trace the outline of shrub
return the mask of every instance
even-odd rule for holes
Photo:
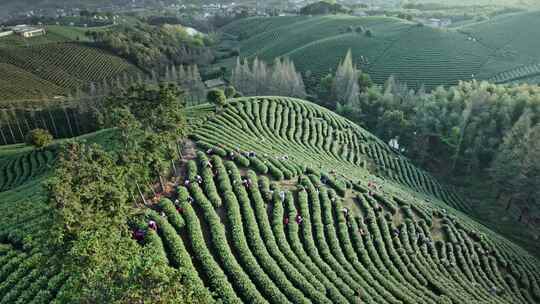
[[[217,89],[211,89],[207,94],[207,101],[216,105],[218,109],[222,109],[226,104],[227,103],[227,99],[223,90]]]
[[[43,148],[51,144],[53,140],[53,137],[48,130],[40,129],[34,129],[29,132],[26,137],[26,143],[35,147],[39,149]]]
[[[225,96],[228,98],[233,98],[236,94],[237,93],[235,88],[232,86],[227,86],[224,91]]]

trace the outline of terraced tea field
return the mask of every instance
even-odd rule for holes
[[[281,97],[236,98],[220,113],[211,116],[212,106],[200,106],[188,109],[190,137],[185,143],[181,174],[175,195],[145,210],[145,218],[139,218],[138,226],[145,234],[144,246],[157,257],[174,267],[183,269],[187,281],[199,288],[199,294],[207,303],[219,298],[223,303],[521,303],[538,303],[540,299],[540,263],[534,256],[465,215],[471,207],[461,196],[409,162],[371,134],[338,115],[305,101]],[[10,303],[23,297],[18,303],[48,303],[61,293],[66,275],[60,271],[36,265],[32,256],[40,254],[20,245],[25,243],[23,236],[35,236],[40,227],[46,234],[46,220],[40,213],[45,209],[34,179],[0,194],[0,292],[0,303]],[[148,228],[150,219],[156,222],[156,230]],[[32,291],[39,287],[44,289],[38,293]]]
[[[126,73],[135,73],[140,72],[137,68],[126,61],[104,51],[94,48],[72,43],[55,43],[24,48],[0,48],[0,62],[6,73],[2,74],[3,81],[11,84],[11,90],[0,93],[0,99],[7,99],[13,96],[23,99],[30,99],[41,98],[55,88],[60,88],[64,90],[71,90],[88,85],[91,81],[98,83],[104,79],[113,79]],[[33,83],[17,82],[20,77],[32,77]],[[50,82],[52,86],[45,85]],[[28,87],[32,84],[37,85]]]
[[[51,82],[41,78],[25,70],[11,64],[0,63],[0,100],[17,100],[21,98],[40,98],[44,96],[54,96],[62,94],[65,90]]]
[[[507,82],[517,79],[506,75],[519,68],[520,78],[530,78],[528,68],[540,61],[535,42],[540,41],[536,29],[540,24],[540,12],[530,12],[503,16],[484,22],[451,29],[438,29],[394,18],[380,17],[327,16],[311,17],[298,17],[295,23],[292,16],[285,19],[273,18],[252,18],[232,23],[222,28],[222,32],[239,39],[238,45],[242,57],[259,57],[270,62],[276,57],[289,56],[312,83],[319,80],[321,76],[335,70],[338,63],[345,55],[348,49],[352,50],[353,56],[360,68],[369,73],[376,82],[381,84],[392,75],[414,88],[418,88],[423,84],[429,89],[441,85],[453,85],[462,80],[480,79]],[[355,31],[360,27],[371,30],[372,37]],[[255,30],[240,30],[246,28]]]
[[[202,124],[192,135],[199,149],[195,156],[187,161],[184,181],[178,189],[178,204],[164,199],[155,210],[147,211],[147,219],[157,221],[158,231],[147,230],[148,245],[163,253],[172,265],[189,269],[190,282],[205,286],[226,302],[289,303],[533,303],[539,300],[537,261],[521,249],[477,224],[457,209],[467,210],[467,204],[422,171],[416,169],[367,132],[332,113],[300,100],[272,97],[235,100],[224,112]]]
[[[2,181],[0,185],[0,191],[5,191],[16,187],[23,184],[31,179],[35,178],[49,171],[51,165],[54,159],[54,153],[47,150],[45,151],[34,151],[12,157],[3,158],[0,164],[0,174],[2,177]]]
[[[48,26],[47,35],[28,39],[13,35],[0,38],[0,101],[36,100],[66,94],[80,88],[87,88],[91,82],[100,83],[104,80],[113,80],[126,74],[133,75],[141,72],[137,67],[125,60],[115,55],[84,43],[89,42],[85,34],[88,29],[74,27],[56,26]]]

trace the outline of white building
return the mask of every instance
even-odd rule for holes
[[[432,18],[428,20],[428,25],[432,26],[433,27],[439,27],[437,28],[447,27],[451,25],[452,23],[450,19],[442,19]]]
[[[3,31],[1,32],[0,33],[0,37],[4,37],[9,36],[15,33],[12,31]]]
[[[42,36],[46,34],[46,32],[44,28],[31,27],[32,26],[22,25],[18,25],[14,27],[13,26],[12,30],[15,34],[19,35],[25,38],[29,38],[33,37]]]

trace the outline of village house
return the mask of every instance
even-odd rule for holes
[[[441,28],[450,26],[452,23],[450,19],[446,19],[430,18],[428,21],[428,25],[435,27]]]
[[[12,30],[14,33],[25,38],[29,38],[33,37],[42,36],[46,34],[45,28],[41,28],[24,25],[18,25],[14,27],[13,26]]]
[[[0,37],[4,37],[12,35],[14,32],[10,30],[5,30],[7,31],[0,31]]]

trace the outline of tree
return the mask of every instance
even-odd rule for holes
[[[112,114],[115,113],[115,109],[122,108],[128,109],[131,113],[140,123],[142,127],[149,131],[161,134],[168,137],[177,138],[182,136],[184,132],[185,120],[183,113],[185,103],[182,97],[183,93],[175,84],[161,84],[157,86],[135,85],[117,94],[107,97],[104,102],[104,108],[101,114],[101,122],[107,126],[115,126]]]
[[[251,68],[246,59],[242,63],[238,58],[237,64],[232,74],[231,81],[234,87],[247,96],[269,95],[297,97],[302,98],[307,96],[302,76],[297,70],[293,62],[287,58],[276,58],[270,67],[264,62],[255,57]]]
[[[60,156],[52,179],[46,184],[47,198],[53,220],[51,229],[44,246],[47,251],[63,254],[58,262],[70,276],[66,283],[67,288],[63,288],[57,296],[58,303],[192,303],[196,301],[183,284],[181,274],[167,265],[167,260],[159,258],[164,254],[151,247],[143,247],[132,240],[128,223],[136,210],[130,202],[126,185],[132,181],[127,178],[125,166],[118,165],[115,155],[96,145],[87,145],[83,143],[69,142]]]
[[[48,130],[40,129],[32,129],[26,136],[26,143],[35,147],[39,149],[41,149],[51,144],[53,140],[53,137]]]
[[[334,75],[330,73],[321,78],[318,89],[318,98],[321,104],[326,107],[330,109],[336,107],[336,98],[333,94],[334,92],[333,88],[334,84]]]
[[[497,186],[498,192],[497,197],[499,198],[504,194],[507,198],[507,210],[511,207],[514,202],[519,202],[524,200],[523,196],[529,196],[524,193],[529,193],[529,186],[527,182],[527,176],[529,172],[534,172],[534,166],[530,169],[526,167],[532,164],[526,161],[530,143],[528,138],[531,134],[531,118],[529,113],[524,113],[505,137],[493,162],[490,170],[493,181]]]
[[[410,128],[411,122],[408,121],[404,113],[400,110],[389,110],[385,111],[378,123],[377,128],[379,135],[383,141],[387,142],[392,139],[397,137],[399,138],[404,135],[404,133],[410,132]],[[402,147],[402,142],[398,144]]]
[[[354,103],[359,98],[358,75],[359,73],[353,63],[351,50],[348,51],[345,57],[338,66],[334,80],[333,89],[333,95],[336,96],[337,102],[343,104],[350,103]]]
[[[369,75],[370,74],[364,73],[360,71],[359,73],[358,80],[358,86],[360,90],[360,92],[364,92],[367,91],[368,88],[372,87],[374,83]]]
[[[216,105],[216,111],[221,111],[225,106],[227,102],[227,98],[224,93],[223,90],[217,89],[213,89],[208,92],[207,97],[207,101]]]
[[[53,178],[45,185],[48,192],[48,203],[54,211],[55,225],[52,230],[57,244],[68,246],[79,237],[80,233],[97,229],[105,223],[109,225],[122,224],[125,220],[128,195],[124,187],[118,187],[124,180],[123,169],[117,165],[113,156],[96,145],[88,145],[75,142],[69,142],[59,157],[58,164]]]
[[[525,136],[526,153],[524,153],[523,159],[520,160],[522,164],[520,174],[518,178],[521,183],[517,188],[521,195],[523,207],[521,208],[520,221],[526,216],[528,216],[529,210],[534,210],[538,208],[540,203],[540,164],[538,160],[540,159],[540,124],[538,124],[531,128]]]
[[[253,77],[247,59],[245,59],[242,62],[238,56],[237,60],[236,65],[232,72],[231,79],[231,83],[237,90],[245,95],[249,95],[253,93]]]
[[[227,86],[224,91],[225,95],[227,98],[231,98],[235,97],[236,93],[237,93],[235,88],[232,86]]]

